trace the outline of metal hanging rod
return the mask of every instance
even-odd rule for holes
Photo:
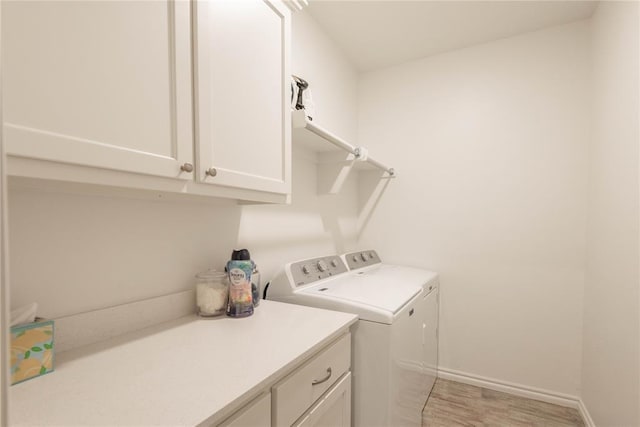
[[[366,150],[362,147],[357,147],[354,154],[356,158],[366,162],[377,168],[382,170],[388,173],[390,177],[394,178],[396,176],[394,168],[388,167],[382,163],[367,156],[366,153],[362,153]]]
[[[339,148],[352,154],[357,157],[357,147],[350,144],[337,136],[307,120],[306,121],[306,129],[312,132]]]
[[[293,121],[295,127],[304,128],[321,138],[323,140],[353,155],[355,159],[367,163],[376,168],[380,169],[388,174],[392,178],[396,178],[396,173],[394,169],[368,156],[368,150],[364,147],[357,147],[319,126],[315,124],[306,117],[304,110],[298,110],[294,112]]]

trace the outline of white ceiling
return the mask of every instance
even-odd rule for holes
[[[469,46],[590,17],[597,5],[596,1],[453,1],[409,1],[393,0],[343,1],[311,0],[308,11],[325,31],[341,48],[359,71],[368,71],[424,57],[445,51]]]

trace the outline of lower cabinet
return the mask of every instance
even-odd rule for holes
[[[347,333],[317,353],[309,360],[289,373],[270,387],[269,391],[265,392],[237,411],[218,426],[222,427],[241,426],[245,427],[286,426],[312,426],[345,427],[351,425],[351,374],[350,370],[351,352],[351,335]]]
[[[351,421],[351,373],[348,372],[327,392],[325,396],[321,399],[299,420],[293,425],[303,427],[319,426],[328,427],[345,427],[350,425]]]
[[[323,397],[328,390],[350,369],[350,334],[347,334],[286,377],[272,388],[273,404],[273,421],[275,426],[291,426],[310,408]]]
[[[219,426],[223,427],[267,427],[271,425],[271,393],[267,393],[260,396],[237,412]]]

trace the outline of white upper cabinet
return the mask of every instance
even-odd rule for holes
[[[2,31],[4,132],[11,176],[46,179],[56,182],[70,182],[276,203],[287,202],[291,189],[291,134],[289,70],[290,12],[280,0],[227,0],[203,1],[173,0],[132,1],[2,1]]]
[[[244,0],[240,1],[195,1],[194,36],[195,68],[197,178],[199,182],[284,194],[290,193],[291,181],[289,54],[290,36],[290,11],[278,0]]]
[[[190,4],[186,1],[20,1],[2,2],[3,89],[6,148],[9,155],[142,174],[183,179],[193,179],[193,173],[181,172],[181,165],[193,162],[193,135],[190,24]]]

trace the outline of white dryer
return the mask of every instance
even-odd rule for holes
[[[438,274],[415,268],[383,264],[375,251],[369,250],[340,256],[334,255],[288,263],[280,273],[272,280],[266,293],[268,299],[358,314],[359,320],[352,331],[353,400],[352,411],[355,426],[421,426],[421,414],[437,374]]]

